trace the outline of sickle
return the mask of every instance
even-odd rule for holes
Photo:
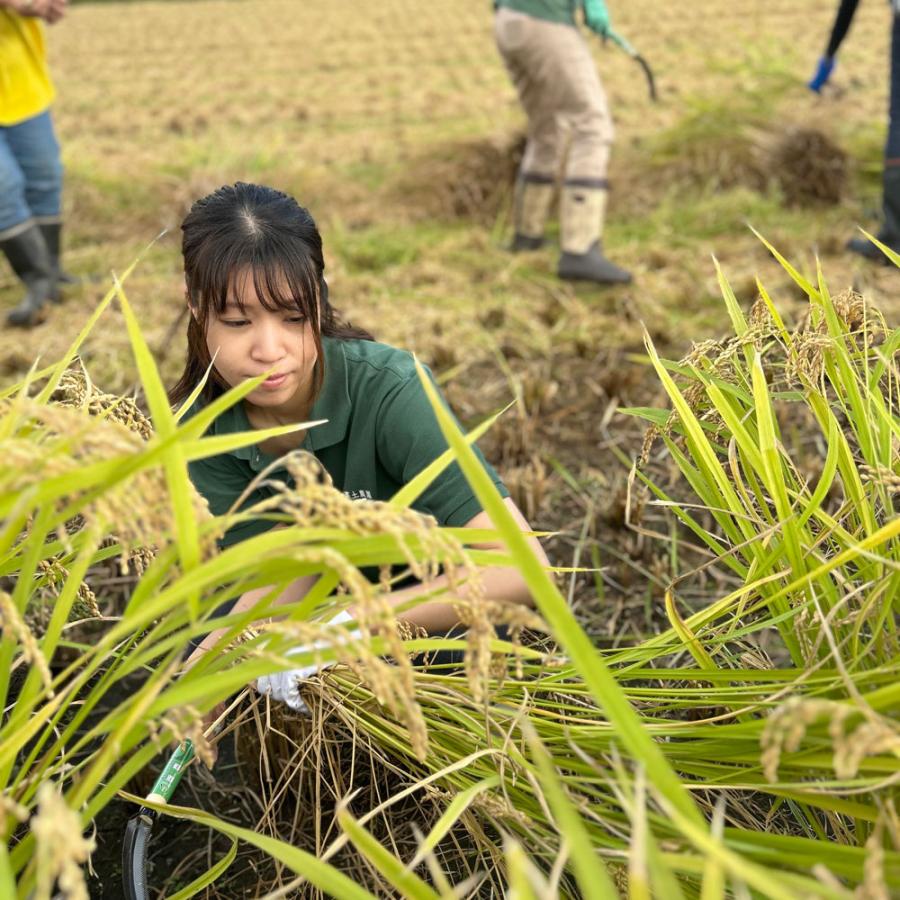
[[[142,806],[127,823],[123,851],[123,887],[126,900],[148,900],[146,866],[149,840],[158,812]],[[185,770],[195,756],[194,744],[187,738],[172,754],[146,799],[158,803],[169,803]]]
[[[643,70],[648,84],[649,95],[652,102],[658,102],[658,98],[653,71],[643,56],[636,51],[629,41],[612,29],[609,29],[606,36],[629,56],[637,62]]]

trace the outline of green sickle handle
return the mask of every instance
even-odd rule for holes
[[[169,803],[180,781],[185,770],[195,755],[194,745],[190,739],[185,739],[182,743],[172,754],[156,781],[151,791],[145,798],[149,801],[159,803]]]
[[[650,98],[653,102],[657,102],[658,98],[656,87],[654,74],[648,63],[626,38],[611,28],[606,32],[605,37],[610,40],[640,65],[644,72],[647,81]]]
[[[638,55],[635,49],[628,40],[611,28],[607,32],[606,36],[615,44],[621,48],[625,53],[632,57],[636,57]]]

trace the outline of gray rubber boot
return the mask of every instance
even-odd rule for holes
[[[50,223],[40,222],[39,227],[47,246],[51,268],[51,277],[54,282],[54,289],[49,299],[56,304],[62,302],[61,289],[67,286],[77,286],[81,283],[81,279],[63,270],[61,266],[61,247],[62,225],[59,221]]]
[[[630,272],[618,266],[604,256],[601,243],[598,239],[585,254],[576,254],[564,252],[560,256],[557,272],[558,277],[564,280],[589,281],[604,285],[625,284],[629,283],[633,280]]]
[[[32,223],[27,229],[13,236],[0,241],[0,248],[6,256],[13,270],[26,287],[26,294],[22,301],[7,316],[8,325],[30,328],[43,320],[45,305],[55,290],[52,274],[52,269],[46,243],[38,225]]]
[[[886,166],[883,175],[883,224],[876,236],[883,243],[896,252],[900,254],[900,166]],[[849,240],[846,245],[847,249],[872,261],[890,266],[894,264],[879,247],[864,237],[857,237]]]
[[[632,280],[630,272],[616,265],[604,256],[600,237],[603,229],[607,192],[604,181],[589,185],[568,183],[563,186],[561,201],[561,254],[558,265],[557,274],[560,279],[588,281],[603,285],[625,284]]]
[[[534,251],[541,248],[545,243],[544,232],[554,188],[554,181],[552,177],[531,173],[521,173],[517,181],[514,202],[514,224],[515,232],[513,240],[509,247],[510,252]]]

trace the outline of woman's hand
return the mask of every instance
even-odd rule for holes
[[[290,709],[310,717],[311,712],[301,697],[299,687],[302,682],[334,664],[333,662],[319,663],[315,662],[301,667],[258,677],[254,685],[257,691],[287,705]],[[341,637],[336,640],[318,640],[311,644],[302,645],[287,652],[287,656],[306,654],[343,642],[348,638],[358,638],[361,632],[357,629],[350,632],[341,631]],[[330,626],[352,621],[352,615],[346,610],[340,612],[327,623]]]
[[[68,0],[0,0],[0,6],[4,6],[25,17],[36,18],[41,18],[49,24],[54,24],[65,16]]]

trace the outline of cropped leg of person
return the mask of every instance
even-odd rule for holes
[[[26,180],[26,201],[44,237],[49,253],[55,289],[51,298],[55,303],[61,300],[59,290],[62,286],[77,284],[80,280],[61,269],[62,234],[61,198],[64,169],[61,161],[60,148],[53,124],[51,113],[48,111],[30,121],[33,125],[29,134],[13,135],[13,141],[18,140],[20,145],[16,152]]]
[[[892,26],[890,88],[889,122],[885,153],[882,202],[883,222],[877,236],[879,240],[896,252],[900,252],[900,13],[894,12]],[[850,240],[847,245],[848,249],[868,259],[888,265],[893,264],[879,248],[865,237],[860,236]]]
[[[540,248],[544,243],[544,234],[564,145],[564,138],[556,108],[546,97],[554,75],[552,54],[545,53],[547,33],[557,29],[575,31],[568,26],[545,22],[506,8],[500,8],[495,15],[495,40],[528,119],[527,143],[516,181],[514,204],[514,238],[510,249],[515,252]]]
[[[620,284],[631,282],[631,273],[611,262],[604,254],[602,240],[609,187],[607,175],[614,131],[605,93],[587,44],[579,33],[572,29],[560,51],[559,85],[564,101],[560,104],[571,132],[571,138],[560,198],[561,252],[558,268],[558,277],[569,280],[583,280],[603,284]]]
[[[0,248],[26,289],[25,298],[7,315],[7,322],[12,326],[31,327],[42,320],[47,302],[58,297],[54,262],[49,249],[47,227],[51,238],[55,229],[58,242],[62,172],[58,148],[49,111],[14,125],[0,127]]]

